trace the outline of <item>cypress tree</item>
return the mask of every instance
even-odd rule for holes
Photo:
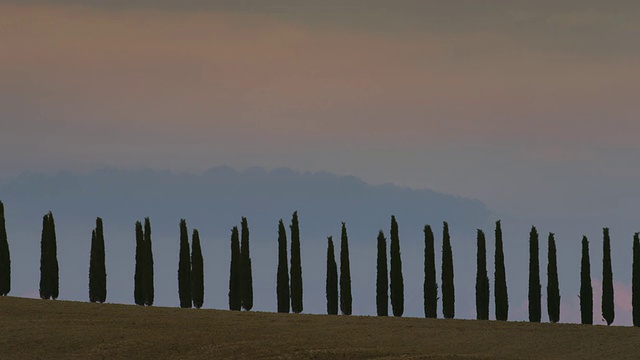
[[[635,232],[633,240],[633,254],[632,277],[632,303],[633,325],[640,328],[640,234]]]
[[[502,235],[501,226],[501,222],[496,220],[495,237],[495,254],[494,261],[495,259],[494,287],[496,320],[507,321],[508,317],[508,296],[506,280]]]
[[[289,313],[290,309],[289,277],[287,254],[287,242],[285,226],[281,218],[279,222],[278,231],[278,259],[277,282],[276,291],[277,289],[277,311],[280,313]]]
[[[613,322],[615,317],[614,300],[613,275],[612,273],[611,254],[609,228],[603,228],[603,271],[602,294],[602,300],[601,305],[602,315],[609,326]]]
[[[390,292],[393,316],[402,317],[404,310],[404,284],[403,280],[401,256],[397,222],[396,221],[395,216],[392,215],[391,220],[390,241],[391,239],[390,248]]]
[[[448,223],[444,221],[443,226],[443,239],[442,262],[442,286],[443,308],[443,317],[449,319],[454,318],[455,314],[455,301],[454,278],[453,258],[449,232]]]
[[[340,309],[343,315],[352,315],[352,303],[351,282],[349,258],[348,237],[345,222],[342,223],[341,238],[340,269]]]
[[[51,299],[51,284],[50,279],[51,275],[50,270],[50,258],[49,254],[50,248],[49,244],[50,240],[50,234],[49,214],[46,214],[43,218],[43,222],[41,240],[40,276],[39,291],[41,299]]]
[[[40,281],[40,297],[43,299],[56,299],[59,294],[59,270],[57,258],[57,248],[55,232],[55,224],[53,216],[50,211],[43,219],[43,228],[41,242],[41,264],[40,268],[41,272]]]
[[[89,278],[89,301],[93,303],[98,301],[97,288],[97,279],[98,275],[97,264],[98,260],[97,249],[97,241],[95,228],[92,232],[91,245],[90,255]]]
[[[377,270],[376,293],[377,316],[388,316],[388,312],[389,294],[388,295],[389,283],[387,269],[387,257],[386,252],[387,250],[386,239],[382,230],[380,230],[377,239]]]
[[[144,279],[143,278],[144,294],[144,304],[148,306],[152,306],[154,302],[154,267],[150,221],[148,217],[146,217],[144,225],[144,235],[143,248],[144,252],[143,259],[144,269],[143,273]]]
[[[424,310],[426,318],[437,318],[437,305],[438,297],[437,293],[438,291],[436,279],[435,250],[434,235],[430,226],[425,224],[424,231],[425,237],[424,270],[425,274],[424,287]]]
[[[137,221],[135,225],[136,242],[135,261],[134,288],[134,303],[141,306],[145,305],[146,295],[146,287],[144,282],[145,278],[144,273],[146,269],[145,262],[145,258],[146,254],[145,249],[143,228],[141,222]]]
[[[249,243],[249,231],[246,217],[242,217],[241,224],[241,238],[240,261],[241,277],[240,282],[241,302],[242,308],[249,312],[252,308],[253,304],[252,268]]]
[[[291,266],[290,270],[291,274],[290,278],[291,284],[290,290],[291,292],[291,308],[294,313],[301,313],[303,310],[303,291],[302,274],[301,261],[300,246],[299,227],[297,211],[293,213],[292,220],[290,227],[291,233]]]
[[[556,247],[555,241],[553,233],[549,233],[548,242],[548,263],[547,272],[548,276],[547,287],[547,304],[549,319],[552,323],[557,323],[560,318],[560,297],[558,277]]]
[[[107,281],[106,266],[105,247],[103,221],[99,216],[96,220],[96,229],[97,251],[98,258],[97,265],[97,270],[98,272],[96,280],[97,280],[97,301],[103,304],[106,300],[107,292]]]
[[[589,244],[586,236],[583,236],[582,243],[581,277],[580,296],[581,324],[593,324],[593,292],[591,282],[589,251]]]
[[[529,318],[530,322],[541,322],[541,288],[539,270],[539,236],[535,226],[532,226],[530,233],[529,246],[530,259],[529,264],[529,302],[528,300]]]
[[[180,225],[180,240],[178,274],[178,287],[180,303],[181,308],[192,308],[191,275],[191,264],[190,251],[186,221],[181,218]]]
[[[331,236],[328,237],[327,260],[326,287],[327,313],[330,315],[338,315],[338,275],[337,264],[335,258],[334,246],[333,241]]]
[[[241,298],[240,291],[241,281],[240,252],[239,235],[237,226],[234,226],[232,230],[231,241],[231,260],[230,264],[229,297],[229,310],[241,311]]]
[[[204,300],[204,274],[203,259],[199,236],[198,230],[194,229],[192,237],[192,249],[191,258],[192,268],[191,279],[192,283],[191,287],[193,304],[198,310],[202,307]]]
[[[478,320],[489,320],[489,281],[487,273],[486,252],[486,242],[484,232],[478,229],[477,232],[477,263],[476,286],[476,311]]]
[[[57,245],[55,225],[53,214],[49,212],[48,220],[49,224],[49,250],[48,255],[50,259],[49,262],[49,272],[51,275],[49,279],[50,281],[50,288],[51,292],[50,295],[53,300],[57,299],[59,295],[59,266],[57,258]]]
[[[11,289],[11,270],[10,253],[6,229],[5,216],[4,209],[4,205],[2,201],[0,201],[0,296],[4,296],[8,295]]]

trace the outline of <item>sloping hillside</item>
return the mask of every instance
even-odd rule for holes
[[[349,358],[493,359],[631,359],[640,356],[640,328],[616,327],[459,320],[432,320],[412,318],[388,318],[348,316],[304,315],[186,309],[39,300],[4,297],[0,299],[0,317],[3,330],[0,334],[0,346],[3,359],[68,358],[82,359],[91,358],[117,359],[132,358],[169,358],[192,359],[235,358],[312,358],[316,359]]]

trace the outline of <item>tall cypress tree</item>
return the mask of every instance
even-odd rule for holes
[[[632,277],[632,303],[633,325],[640,328],[640,233],[635,233],[633,239],[633,249],[632,247],[633,254]]]
[[[478,229],[477,232],[477,263],[476,286],[476,311],[478,320],[489,320],[489,303],[490,299],[489,288],[489,281],[487,273],[486,250],[486,242],[484,232]]]
[[[97,271],[98,273],[97,266],[98,259],[97,250],[97,241],[95,228],[92,232],[91,243],[90,257],[89,276],[89,301],[93,303],[98,301],[97,288]]]
[[[191,280],[192,282],[191,287],[193,304],[198,310],[202,307],[204,300],[204,272],[203,259],[198,230],[194,229],[192,237],[192,246],[191,259],[192,267]]]
[[[603,232],[603,271],[602,294],[602,301],[601,305],[602,315],[609,326],[613,322],[615,317],[614,300],[613,275],[612,271],[610,242],[609,229],[604,227]]]
[[[148,306],[152,306],[154,302],[154,297],[155,293],[154,286],[154,267],[152,243],[150,219],[147,216],[144,223],[144,234],[143,249],[144,253],[143,258],[143,263],[144,269],[143,273],[144,279],[143,278],[144,294],[144,304]]]
[[[277,292],[277,311],[280,313],[289,313],[290,309],[289,275],[287,256],[287,242],[285,226],[281,218],[278,227],[278,259],[277,282],[276,288]]]
[[[57,244],[55,224],[54,218],[52,212],[49,212],[48,220],[49,224],[49,249],[48,256],[50,257],[49,264],[50,282],[51,298],[55,300],[59,295],[59,266],[57,256]]]
[[[105,245],[104,236],[103,221],[99,216],[96,220],[96,252],[97,258],[95,270],[97,271],[95,280],[96,290],[96,301],[102,303],[106,302],[107,290],[107,279],[105,259]]]
[[[240,281],[241,303],[243,309],[250,311],[253,306],[253,297],[252,274],[252,266],[250,254],[249,239],[249,231],[246,217],[242,217],[241,224],[241,238],[240,261],[241,278]]]
[[[402,270],[402,265],[400,247],[398,231],[398,227],[395,216],[392,215],[391,220],[390,241],[391,239],[390,248],[390,293],[393,315],[397,317],[402,317],[404,310],[404,284]]]
[[[589,248],[589,244],[586,236],[583,236],[582,243],[581,277],[580,296],[581,324],[593,324],[593,293],[591,281],[590,268]]]
[[[449,232],[448,223],[444,221],[443,226],[443,239],[442,262],[442,285],[443,317],[449,319],[454,318],[455,314],[455,301],[454,278],[453,258]]]
[[[335,258],[335,254],[333,241],[331,236],[328,237],[327,258],[326,289],[327,311],[328,315],[337,315],[338,313],[339,302],[338,299],[338,275],[337,264]]]
[[[424,271],[424,312],[426,318],[437,318],[437,303],[438,297],[437,292],[438,292],[436,276],[435,253],[434,235],[430,226],[425,224],[424,231],[425,236]]]
[[[341,238],[340,267],[340,309],[343,315],[352,315],[352,298],[351,287],[350,264],[349,256],[348,237],[345,222],[342,223]]]
[[[4,296],[8,295],[11,289],[11,274],[10,253],[6,229],[5,216],[4,209],[4,205],[2,201],[0,201],[0,296]]]
[[[178,287],[180,303],[181,308],[192,308],[191,275],[191,266],[190,249],[186,221],[182,218],[180,221],[180,239],[179,254],[178,277]]]
[[[539,236],[535,226],[532,226],[530,233],[529,246],[530,261],[529,262],[529,302],[528,300],[529,318],[530,322],[541,322],[541,288],[539,270]]]
[[[41,299],[51,299],[50,264],[50,255],[49,257],[50,245],[49,247],[50,237],[49,214],[46,214],[43,218],[43,222],[41,240],[40,276],[39,291]]]
[[[41,272],[40,281],[40,297],[43,299],[56,299],[59,294],[59,270],[57,258],[57,248],[55,230],[55,224],[53,216],[50,211],[43,219],[43,228],[41,242],[41,263],[40,268]]]
[[[382,230],[380,230],[377,239],[377,270],[376,293],[377,316],[388,316],[389,290],[389,283],[387,269],[387,257],[386,252],[387,250],[386,239]]]
[[[241,311],[241,298],[240,291],[241,281],[240,274],[241,276],[240,257],[240,247],[238,229],[235,225],[232,230],[231,241],[231,256],[230,269],[229,292],[229,310]]]
[[[548,277],[547,284],[547,305],[549,318],[550,322],[557,323],[560,318],[560,297],[558,277],[557,264],[556,245],[553,233],[549,233],[548,242],[548,262],[547,273]]]
[[[300,244],[299,227],[297,211],[293,213],[292,220],[290,227],[291,233],[291,267],[290,269],[291,275],[290,279],[291,283],[290,292],[291,290],[291,308],[294,313],[301,313],[303,310],[303,294],[302,271],[301,265]]]
[[[494,287],[496,320],[504,321],[508,321],[508,295],[507,288],[505,267],[502,235],[501,226],[501,222],[496,220],[495,235],[495,258]]]
[[[142,223],[138,221],[135,225],[136,244],[135,259],[134,289],[134,298],[135,304],[145,306],[146,294],[145,278],[144,273],[146,269],[145,264],[145,256],[146,256]]]

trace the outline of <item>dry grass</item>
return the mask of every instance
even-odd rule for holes
[[[149,358],[207,359],[228,358],[330,359],[334,358],[353,359],[375,358],[386,359],[585,359],[631,359],[640,357],[640,328],[557,324],[535,324],[510,322],[455,320],[433,320],[410,318],[388,318],[345,316],[303,315],[167,308],[41,300],[1,297],[0,302],[0,358],[5,359],[51,359],[78,358],[120,359]]]

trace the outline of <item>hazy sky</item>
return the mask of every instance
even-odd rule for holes
[[[640,2],[632,1],[536,1],[150,1],[21,1],[0,1],[0,178],[26,171],[87,170],[105,166],[154,168],[197,172],[223,163],[240,168],[251,166],[288,166],[298,170],[323,170],[356,175],[371,183],[392,182],[478,198],[497,211],[534,216],[615,216],[634,209],[640,197],[640,148],[637,141],[640,130]]]

